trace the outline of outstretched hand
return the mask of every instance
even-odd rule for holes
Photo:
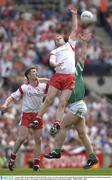
[[[69,7],[70,12],[75,15],[77,15],[77,10],[75,6],[71,5]]]
[[[79,34],[79,38],[83,41],[89,41],[91,37],[91,33],[90,32],[88,33]]]
[[[0,111],[5,111],[7,109],[7,105],[6,104],[2,104],[4,105],[0,106]]]
[[[58,64],[57,62],[56,67],[59,67],[63,65],[65,63],[63,62],[59,63]]]

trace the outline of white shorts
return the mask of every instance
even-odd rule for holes
[[[70,111],[76,116],[83,118],[85,118],[85,117],[87,114],[87,107],[84,101],[82,100],[71,104],[68,106],[68,110]]]

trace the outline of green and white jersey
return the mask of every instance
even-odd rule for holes
[[[71,104],[81,100],[84,98],[85,92],[84,82],[83,79],[82,74],[84,67],[80,61],[79,61],[76,66],[76,75],[75,86],[73,90],[72,89],[72,93],[69,99],[68,103]]]

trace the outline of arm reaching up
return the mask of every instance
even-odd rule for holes
[[[75,40],[76,40],[77,30],[78,26],[77,13],[77,9],[75,7],[71,6],[69,9],[72,14],[72,30],[70,35],[70,39]]]
[[[87,42],[90,38],[91,37],[91,33],[90,32],[86,32],[85,30],[85,34],[84,32],[82,36],[80,33],[79,37],[82,41],[82,50],[80,60],[83,65],[84,65],[85,61],[86,61],[87,53]]]

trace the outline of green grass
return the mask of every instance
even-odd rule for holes
[[[92,176],[103,175],[108,176],[108,175],[112,176],[112,168],[106,168],[92,169],[84,170],[86,169],[76,168],[50,168],[46,169],[48,168],[43,168],[38,172],[36,172],[31,169],[20,169],[16,168],[14,171],[10,171],[7,169],[1,169],[0,171],[0,175],[16,176],[17,175],[26,175],[37,176],[46,175],[44,176],[49,175],[47,176],[52,175],[56,176],[58,175],[67,176],[65,175],[71,176],[76,175],[77,177],[77,175],[81,176],[86,175],[84,176],[94,175]]]

